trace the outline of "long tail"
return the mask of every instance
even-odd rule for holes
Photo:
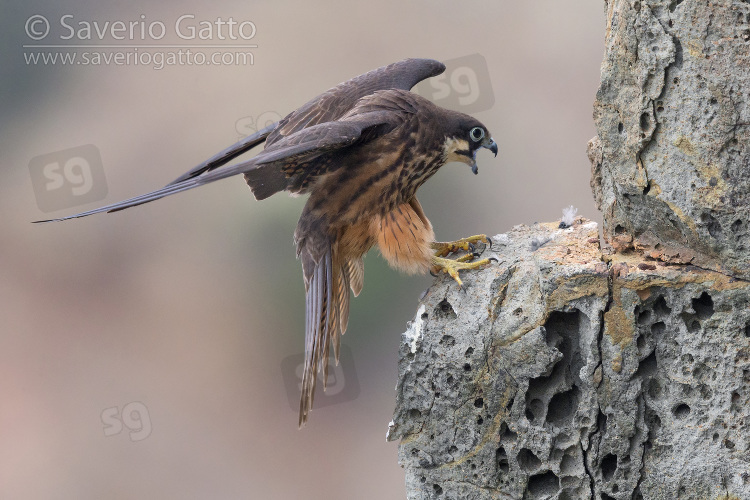
[[[312,409],[318,373],[322,373],[324,391],[327,385],[329,362],[329,348],[333,347],[335,363],[339,363],[340,338],[347,330],[351,281],[349,276],[348,265],[342,264],[335,250],[328,246],[316,262],[305,248],[301,254],[306,280],[306,306],[305,359],[299,413],[299,427],[304,426]]]
[[[269,133],[275,128],[276,124],[272,124],[265,128],[229,147],[192,169],[161,189],[120,202],[77,214],[60,218],[45,220],[34,221],[35,223],[54,222],[83,217],[104,212],[114,212],[153,201],[228,177],[247,172],[255,167],[256,163],[253,159],[223,168],[218,168],[261,143],[264,142]]]

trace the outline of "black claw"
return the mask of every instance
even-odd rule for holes
[[[472,253],[473,260],[474,259],[479,257],[483,254],[480,252],[476,252],[476,251]]]
[[[493,243],[490,237],[488,236],[486,237],[488,244],[489,248],[491,249],[491,248],[493,244]]]
[[[492,256],[494,257],[489,257],[488,261],[489,260],[492,261],[496,261],[494,262],[499,263],[499,261],[496,257]]]
[[[433,269],[430,269],[429,272],[432,277],[437,278],[438,276],[439,275],[435,273],[431,270]]]
[[[469,249],[469,251],[474,254],[476,254],[476,248],[474,244],[470,242],[468,243]]]

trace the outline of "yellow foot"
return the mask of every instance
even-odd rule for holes
[[[474,243],[483,242],[490,246],[492,242],[485,234],[482,234],[460,239],[452,242],[434,242],[430,245],[435,252],[436,257],[444,257],[452,253],[455,253],[459,251],[466,251],[473,255],[474,251]]]
[[[437,256],[433,256],[431,260],[433,270],[446,272],[457,282],[459,286],[463,288],[463,283],[459,276],[459,270],[465,270],[476,269],[490,263],[490,259],[483,259],[471,262],[467,262],[474,257],[472,253],[469,253],[455,260]]]

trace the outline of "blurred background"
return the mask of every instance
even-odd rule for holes
[[[31,225],[30,221],[71,214],[156,189],[269,120],[282,116],[333,85],[374,68],[408,57],[429,57],[470,67],[448,83],[451,105],[465,108],[489,127],[501,150],[497,158],[480,151],[478,177],[462,164],[448,164],[420,190],[420,199],[442,241],[478,233],[498,234],[517,224],[558,220],[563,207],[574,204],[581,215],[600,221],[590,193],[586,143],[593,135],[592,104],[598,84],[605,23],[601,2],[518,1],[306,2],[114,2],[34,1],[0,6],[0,121],[0,497],[9,499],[180,498],[376,499],[405,498],[403,471],[397,463],[397,445],[384,438],[394,405],[399,341],[431,276],[408,277],[389,269],[375,250],[366,258],[365,289],[353,303],[345,343],[350,353],[338,373],[343,398],[316,406],[306,429],[297,430],[296,391],[289,397],[289,373],[303,350],[304,289],[291,238],[305,199],[279,195],[257,203],[240,177],[125,211],[55,224]],[[192,55],[219,53],[220,64],[200,64],[201,58],[158,66],[153,54],[182,51],[177,45],[193,45]],[[137,54],[141,63],[105,63],[116,52]],[[445,96],[439,87],[419,87],[437,102]],[[75,63],[48,60],[57,53],[76,54]],[[227,25],[217,27],[216,18],[236,20],[232,39]],[[479,96],[468,104],[457,98],[478,88]],[[95,45],[81,48],[46,48],[38,45]]]

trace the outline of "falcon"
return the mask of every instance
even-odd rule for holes
[[[304,426],[312,407],[318,373],[322,371],[325,390],[330,347],[338,364],[340,339],[348,327],[350,291],[356,296],[362,291],[364,274],[363,257],[375,245],[393,268],[409,273],[446,271],[462,287],[459,271],[488,265],[489,259],[474,260],[474,243],[490,240],[483,234],[447,243],[435,242],[433,229],[415,195],[418,188],[448,162],[466,163],[477,175],[476,152],[483,147],[497,155],[498,149],[486,126],[467,114],[441,108],[409,90],[421,80],[441,74],[446,66],[431,59],[408,59],[373,70],[333,87],[276,122],[211,157],[161,189],[125,201],[67,217],[36,222],[60,221],[105,212],[115,212],[242,173],[256,199],[262,200],[282,190],[294,195],[309,195],[294,234],[297,255],[302,265],[306,296],[305,356],[298,426]],[[227,165],[234,159],[264,142],[264,149],[249,160]],[[468,252],[458,259],[445,258],[461,250]]]

